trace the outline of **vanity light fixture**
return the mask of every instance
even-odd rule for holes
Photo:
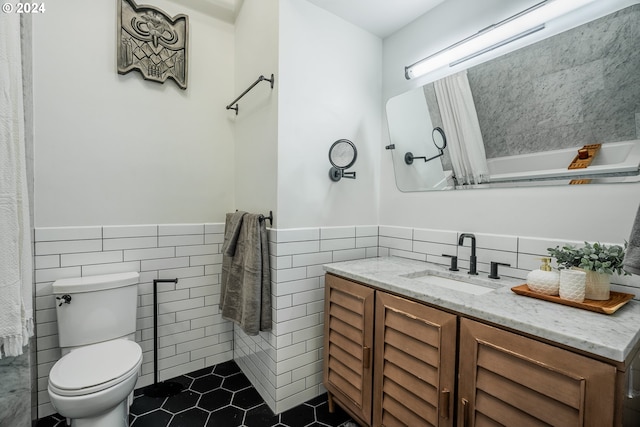
[[[594,1],[595,0],[545,0],[506,19],[488,27],[476,33],[411,65],[405,67],[405,76],[407,80],[418,77],[446,66],[451,67],[539,31],[545,28],[545,22],[557,18]]]

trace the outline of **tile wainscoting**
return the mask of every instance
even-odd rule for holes
[[[292,408],[325,392],[322,382],[323,323],[324,301],[324,275],[323,264],[340,261],[376,257],[378,252],[378,226],[353,226],[349,227],[338,227],[271,230],[270,242],[273,306],[273,330],[268,332],[262,332],[257,336],[248,336],[239,328],[235,328],[234,359],[274,412],[279,413]]]
[[[35,230],[36,333],[37,357],[38,417],[42,418],[55,412],[49,401],[47,385],[49,371],[60,356],[54,298],[51,285],[56,279],[133,271],[140,272],[136,340],[143,348],[143,362],[137,388],[153,383],[153,280],[160,278],[179,278],[178,283],[158,283],[158,350],[159,380],[163,380],[233,359],[233,325],[221,317],[218,308],[222,256],[220,250],[224,233],[224,224],[178,224],[173,225],[153,225],[39,228]]]
[[[454,231],[383,226],[379,226],[379,256],[394,256],[430,262],[449,266],[450,260],[442,254],[458,256],[458,266],[462,272],[468,270],[471,253],[469,239],[465,240],[464,246],[457,246],[459,236],[463,231]],[[541,262],[540,257],[548,257],[547,248],[568,244],[582,246],[585,242],[543,237],[533,237],[479,233],[472,233],[476,236],[477,256],[477,269],[480,274],[489,274],[491,261],[509,264],[509,266],[500,266],[499,275],[523,279],[523,284],[529,271],[540,268]],[[640,276],[620,276],[614,274],[611,279],[613,290],[634,294],[636,299],[640,299]],[[614,244],[623,245],[619,242],[600,242],[607,245]]]
[[[55,413],[49,399],[47,385],[49,370],[60,357],[54,298],[51,285],[56,279],[132,271],[140,271],[136,341],[144,348],[142,371],[136,389],[153,382],[153,308],[152,282],[158,278],[179,278],[178,284],[158,283],[158,351],[159,379],[164,380],[235,358],[272,410],[279,412],[292,408],[322,393],[321,381],[323,289],[324,284],[322,263],[377,256],[377,226],[342,227],[293,230],[269,230],[272,278],[273,330],[250,338],[237,328],[235,341],[233,323],[222,319],[218,309],[224,223],[184,224],[39,228],[35,232],[35,254],[38,418]]]
[[[324,275],[323,264],[333,262],[379,256],[399,256],[447,265],[449,261],[443,254],[458,255],[460,269],[468,268],[469,246],[457,246],[459,232],[453,231],[386,226],[327,227],[269,230],[272,282],[273,325],[271,331],[250,337],[221,317],[218,307],[224,223],[184,224],[41,228],[35,230],[35,254],[38,414],[40,418],[54,413],[47,392],[48,372],[60,356],[54,300],[50,287],[55,279],[138,270],[141,275],[139,287],[137,340],[143,348],[144,359],[137,389],[153,382],[153,330],[152,281],[157,278],[179,278],[178,284],[159,283],[159,379],[163,380],[234,359],[272,410],[281,413],[323,393],[322,378]],[[529,271],[539,267],[539,258],[547,253],[546,248],[567,243],[582,244],[563,240],[475,233],[477,240],[478,271],[488,274],[490,261],[508,263],[511,267],[501,267],[500,274],[524,279]],[[640,279],[636,276],[613,276],[614,289],[640,295]]]

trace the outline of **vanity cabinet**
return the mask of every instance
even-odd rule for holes
[[[327,275],[325,289],[324,355],[323,381],[328,393],[329,411],[333,412],[334,398],[355,419],[369,426],[371,422],[373,372],[371,362],[372,357],[374,317],[374,303],[375,291],[371,288],[331,275]]]
[[[621,390],[616,366],[495,327],[360,284],[327,273],[325,291],[324,384],[328,391],[330,412],[336,402],[361,425],[381,427],[453,426],[462,427],[499,426],[611,426],[621,423],[615,414],[616,396]]]
[[[453,394],[455,379],[455,364],[457,316],[415,302],[379,291],[333,275],[327,275],[325,289],[324,384],[328,391],[330,411],[335,400],[355,419],[364,425],[387,426],[453,426]]]
[[[416,426],[453,426],[453,414],[455,378],[456,339],[457,319],[455,315],[412,301],[377,290],[375,305],[374,384],[373,425],[389,427]]]
[[[460,318],[460,331],[458,390],[458,427],[483,426],[583,426],[598,427],[614,425],[616,367],[599,361],[491,326],[464,318]]]

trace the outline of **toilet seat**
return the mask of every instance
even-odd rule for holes
[[[80,348],[69,353],[56,362],[49,375],[49,388],[55,393],[62,396],[79,396],[94,393],[108,388],[123,381],[131,376],[136,375],[142,361],[142,351],[139,345],[131,340],[117,339]]]

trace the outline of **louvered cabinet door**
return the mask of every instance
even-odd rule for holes
[[[325,284],[324,364],[323,371],[323,380],[330,397],[330,404],[334,398],[349,414],[368,425],[371,421],[371,407],[372,377],[371,354],[373,343],[374,320],[373,315],[375,290],[332,275],[327,274]]]
[[[374,361],[374,426],[394,427],[453,426],[453,416],[456,352],[456,335],[457,323],[456,316],[409,300],[377,291],[376,304],[376,327]]]
[[[509,332],[461,318],[460,329],[460,349],[458,427],[509,426],[556,426],[561,427],[580,426],[601,427],[612,426],[614,422],[614,410],[616,370],[614,366]]]

